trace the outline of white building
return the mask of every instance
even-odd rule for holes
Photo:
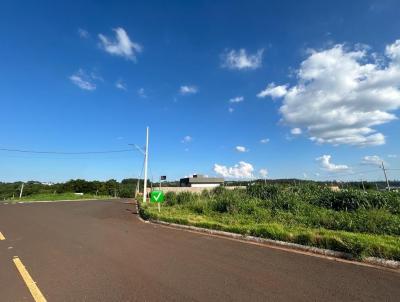
[[[196,174],[192,176],[194,177],[188,177],[180,179],[180,186],[183,187],[192,187],[205,188],[216,187],[220,186],[224,184],[224,180],[223,178],[219,178],[205,177],[204,176],[199,174]]]

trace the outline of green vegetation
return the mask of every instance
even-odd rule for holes
[[[397,260],[400,260],[400,193],[396,192],[372,191],[365,192],[357,189],[348,189],[335,192],[325,186],[314,184],[291,185],[287,184],[255,184],[243,189],[228,190],[222,187],[196,194],[186,192],[178,194],[172,193],[166,193],[166,202],[159,214],[155,205],[147,204],[141,208],[141,214],[145,217],[183,224],[215,229],[279,240],[330,249],[349,253],[358,258],[371,256]]]
[[[111,197],[109,196],[97,195],[89,194],[77,195],[73,193],[63,193],[49,194],[44,193],[40,194],[35,194],[23,197],[21,199],[19,198],[10,199],[9,201],[13,202],[26,201],[52,201],[73,200],[77,200],[104,199],[108,199]]]
[[[94,196],[110,196],[128,198],[134,197],[134,194],[138,180],[136,179],[125,179],[120,182],[112,179],[107,181],[88,181],[80,179],[71,180],[64,183],[44,184],[34,181],[24,182],[23,197],[30,199],[34,198],[33,195],[41,194],[45,194],[49,196],[48,198],[56,198],[51,196],[68,193],[82,193]],[[0,200],[18,199],[20,191],[23,182],[5,183],[0,183]],[[141,182],[141,188],[143,185],[143,179]]]

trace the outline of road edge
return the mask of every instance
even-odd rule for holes
[[[398,273],[400,273],[400,261],[390,260],[374,257],[368,257],[362,260],[358,260],[348,253],[325,249],[309,246],[264,238],[217,230],[193,226],[167,222],[160,220],[149,219],[147,220],[141,216],[140,203],[136,201],[135,205],[138,215],[139,220],[145,223],[151,223],[165,226],[173,228],[191,231],[238,240],[245,242],[248,242],[278,247],[290,250],[305,252],[311,254],[346,260],[355,264],[365,264],[377,267],[384,267],[393,270]]]

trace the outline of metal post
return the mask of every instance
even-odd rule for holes
[[[147,173],[148,159],[148,155],[149,133],[149,127],[146,127],[146,143],[145,154],[144,171],[144,184],[143,199],[143,203],[146,203],[147,191]]]

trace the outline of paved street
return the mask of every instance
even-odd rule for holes
[[[0,204],[0,231],[4,237],[0,242],[0,302],[35,301],[13,260],[15,255],[19,258],[47,301],[344,301],[398,301],[400,296],[400,274],[387,270],[351,264],[215,237],[143,223],[138,218],[134,206],[123,200],[23,204]]]

